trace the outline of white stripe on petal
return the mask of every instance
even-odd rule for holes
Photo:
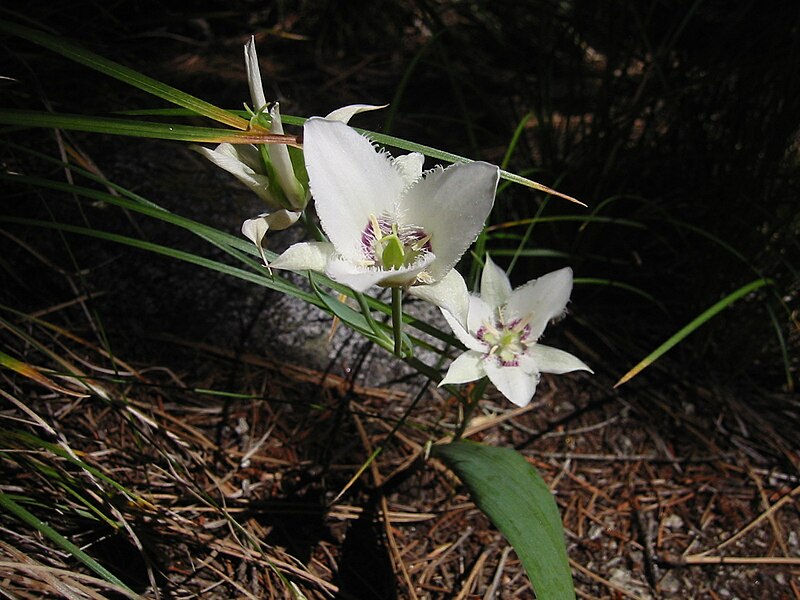
[[[442,314],[450,327],[453,333],[461,343],[469,349],[486,355],[490,349],[488,345],[469,334],[453,315],[448,310],[442,310]]]
[[[493,308],[500,307],[506,303],[512,292],[511,284],[508,277],[505,272],[492,261],[488,254],[485,257],[485,262],[481,277],[480,292],[481,298]]]
[[[407,187],[419,179],[422,175],[422,171],[425,157],[421,153],[413,152],[408,154],[399,156],[394,158],[394,165],[399,168]],[[420,225],[415,223],[411,223],[411,225]]]
[[[454,267],[457,261],[478,236],[492,207],[499,177],[499,168],[484,162],[471,163],[450,165],[447,169],[436,169],[427,173],[425,177],[409,188],[403,200],[403,218],[406,224],[420,226],[431,236],[430,245],[437,259],[429,271],[434,281],[438,280]]]
[[[467,321],[468,325],[467,329],[472,335],[476,335],[481,328],[487,323],[494,325],[495,319],[495,311],[483,299],[473,294],[470,298],[470,303]]]
[[[448,311],[461,323],[466,323],[469,306],[469,295],[464,278],[454,269],[437,283],[426,285],[417,285],[409,288],[409,295],[428,301],[441,308]]]
[[[331,257],[326,266],[325,272],[331,279],[346,285],[359,292],[363,292],[372,286],[380,284],[385,287],[407,287],[414,281],[419,273],[426,268],[426,263],[433,259],[432,255],[427,256],[427,260],[420,260],[412,266],[395,269],[384,269],[372,267],[361,266],[338,254]]]

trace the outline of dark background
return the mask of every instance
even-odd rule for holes
[[[587,210],[510,185],[500,193],[492,222],[538,216],[598,217],[603,220],[541,223],[528,233],[526,252],[511,275],[516,284],[569,263],[577,276],[613,284],[578,284],[571,303],[581,339],[604,358],[602,367],[617,377],[707,307],[750,281],[769,276],[776,284],[734,305],[671,352],[667,376],[708,377],[776,391],[790,386],[797,366],[798,150],[800,79],[797,73],[799,8],[791,3],[700,1],[696,2],[572,2],[270,2],[196,3],[192,11],[176,9],[177,2],[49,3],[34,12],[21,2],[4,10],[5,17],[50,28],[107,57],[224,107],[239,108],[248,97],[240,48],[250,34],[256,34],[267,96],[281,101],[284,114],[317,115],[347,103],[391,103],[390,109],[358,118],[357,124],[475,158],[501,163],[517,124],[528,119],[507,167],[583,200]],[[123,109],[164,107],[162,102],[20,40],[5,38],[4,48],[4,105],[99,115]],[[91,156],[112,179],[171,198],[174,210],[192,215],[204,200],[179,147],[105,138]],[[488,245],[502,265],[527,231],[524,226],[502,230]],[[211,211],[233,232],[242,214],[215,201]],[[173,317],[165,304],[158,312],[168,324]],[[25,139],[47,138],[43,132],[28,132]]]

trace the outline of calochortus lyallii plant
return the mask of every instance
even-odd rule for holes
[[[408,150],[421,148],[404,140],[355,131],[347,123],[355,114],[380,107],[356,104],[304,121],[302,142],[284,133],[284,119],[298,125],[304,120],[282,117],[277,103],[267,103],[253,40],[244,47],[251,104],[244,113],[227,111],[45,33],[0,21],[0,31],[22,37],[222,124],[226,129],[119,119],[51,115],[28,110],[7,113],[6,123],[27,125],[49,123],[53,126],[217,144],[214,148],[198,148],[203,155],[241,181],[264,202],[269,211],[245,220],[241,231],[256,245],[256,251],[238,237],[169,212],[135,195],[105,195],[103,201],[190,230],[224,251],[237,266],[150,243],[145,245],[119,235],[106,237],[211,268],[315,304],[442,386],[464,405],[452,440],[432,445],[431,455],[444,461],[465,483],[477,504],[509,539],[532,580],[537,596],[548,600],[575,598],[558,509],[548,488],[524,457],[512,449],[491,447],[462,440],[470,414],[482,397],[487,377],[505,397],[521,407],[530,402],[541,374],[590,369],[571,354],[537,343],[547,323],[563,314],[572,286],[571,270],[562,269],[512,291],[507,275],[486,256],[479,295],[471,295],[456,265],[481,233],[493,207],[500,177],[557,195],[553,190],[484,162],[472,162],[425,147],[425,154],[456,163],[424,170],[425,155],[416,151],[394,157],[375,141]],[[404,292],[439,306],[457,339],[435,325],[409,318],[401,309]],[[294,244],[277,256],[264,246],[268,230],[284,229],[298,222],[305,224],[313,240]],[[436,366],[426,364],[413,354],[418,343],[441,357]],[[391,306],[365,294],[373,288],[391,288]],[[442,377],[441,364],[454,355],[452,347],[460,342],[464,347]],[[290,270],[307,275],[307,288],[279,272]],[[403,323],[434,340],[425,342],[402,330]],[[373,315],[392,312],[391,327]],[[475,382],[465,393],[458,385]],[[432,431],[431,438],[441,438],[441,431]]]
[[[466,162],[424,170],[425,155],[416,152],[395,156],[346,124],[354,114],[379,107],[360,105],[342,108],[323,118],[314,116],[303,123],[302,155],[282,144],[247,146],[224,144],[202,153],[245,183],[274,210],[245,221],[241,231],[253,241],[269,269],[323,274],[338,285],[347,286],[360,306],[361,323],[354,316],[359,314],[338,305],[312,281],[314,291],[337,317],[452,391],[465,404],[455,441],[432,451],[460,476],[485,511],[516,548],[541,598],[575,598],[557,508],[549,491],[531,465],[512,450],[482,446],[459,440],[485,386],[477,385],[464,397],[454,386],[488,378],[503,395],[520,407],[530,403],[541,374],[591,369],[569,353],[537,343],[548,322],[563,315],[572,287],[572,271],[567,267],[513,290],[506,274],[486,255],[479,295],[471,295],[455,265],[480,234],[493,207],[501,169],[486,162]],[[403,333],[402,296],[404,292],[437,305],[459,342],[467,349],[452,362],[444,377],[414,358],[412,339]],[[252,39],[245,49],[252,101],[251,119],[273,133],[284,133],[277,103],[266,105]],[[295,243],[270,261],[265,254],[264,241],[267,230],[287,228],[303,216],[314,240]],[[372,308],[364,294],[374,287],[391,289],[392,336],[372,317]]]

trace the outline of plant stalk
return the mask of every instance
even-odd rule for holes
[[[402,318],[403,314],[402,307],[402,288],[398,287],[392,287],[392,323],[394,338],[394,354],[399,357],[402,357],[402,333],[403,325]]]

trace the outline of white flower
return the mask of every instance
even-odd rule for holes
[[[309,192],[296,175],[287,144],[268,144],[264,146],[265,156],[255,145],[222,143],[213,149],[198,147],[194,148],[215,164],[230,173],[260,197],[272,209],[277,212],[261,214],[244,222],[242,226],[242,233],[256,245],[266,263],[263,251],[263,241],[266,231],[286,229],[297,221],[309,198]],[[249,89],[256,121],[263,125],[265,121],[259,116],[266,111],[269,115],[268,132],[275,134],[284,134],[279,105],[276,101],[269,107],[264,93],[254,40],[252,36],[244,50]],[[378,106],[359,104],[344,107],[331,112],[327,118],[348,122],[351,117],[361,112],[383,108]]]
[[[477,380],[486,376],[505,397],[518,406],[526,406],[532,399],[541,373],[561,374],[577,370],[592,371],[587,365],[569,353],[537,343],[548,322],[563,315],[572,289],[572,270],[566,268],[547,274],[512,291],[509,280],[505,273],[487,256],[481,279],[480,294],[470,296],[467,320],[457,318],[446,310],[441,310],[453,332],[468,349],[452,363],[445,377],[439,385],[464,383]]]
[[[304,124],[304,154],[310,187],[322,227],[330,242],[301,243],[293,245],[269,266],[281,269],[319,271],[361,293],[373,285],[388,287],[411,287],[411,291],[451,310],[455,314],[466,315],[468,297],[463,280],[453,267],[481,230],[492,207],[499,177],[499,168],[484,162],[452,165],[445,169],[437,168],[422,175],[424,155],[413,153],[394,158],[344,123],[314,117]]]
[[[302,210],[308,201],[308,193],[295,174],[288,148],[285,144],[265,144],[267,160],[272,174],[268,169],[267,163],[257,147],[249,144],[236,144],[222,143],[214,149],[198,147],[199,151],[210,160],[233,175],[252,190],[273,209]],[[278,103],[274,103],[269,107],[264,93],[254,39],[252,37],[244,47],[245,62],[254,118],[262,126],[266,121],[259,116],[266,111],[269,117],[267,129],[274,134],[284,134]]]

